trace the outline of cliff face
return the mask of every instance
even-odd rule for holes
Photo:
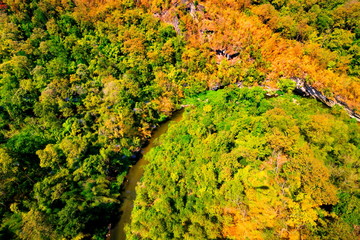
[[[314,97],[328,106],[340,105],[344,107],[352,117],[359,119],[359,114],[352,109],[360,109],[360,83],[357,76],[348,74],[347,70],[351,65],[343,59],[341,55],[330,47],[326,48],[323,44],[315,39],[308,41],[306,36],[301,37],[302,33],[307,32],[312,35],[321,34],[322,31],[316,31],[317,25],[311,25],[312,20],[307,23],[296,23],[297,16],[292,15],[296,13],[279,12],[270,4],[253,4],[249,1],[219,1],[211,0],[201,1],[175,0],[167,1],[168,4],[157,5],[147,0],[141,0],[140,3],[161,20],[174,26],[175,30],[186,40],[187,47],[183,58],[190,62],[197,58],[196,63],[202,62],[201,67],[197,68],[193,64],[190,68],[184,67],[188,74],[196,77],[196,81],[209,89],[216,90],[230,83],[243,82],[248,86],[255,85],[265,85],[270,88],[276,88],[280,79],[284,78],[288,79],[293,78],[298,84],[296,92],[301,95]],[[355,43],[350,41],[352,34],[343,26],[341,32],[349,36],[348,41],[350,45]],[[326,90],[336,97],[327,97],[322,93]],[[313,18],[309,15],[303,15],[300,19]],[[304,79],[311,79],[312,84],[306,83]],[[292,32],[297,33],[297,37],[291,36]],[[350,61],[354,53],[349,53]],[[336,62],[336,67],[328,67]],[[290,25],[298,27],[287,29]],[[334,37],[340,34],[334,31]],[[324,34],[323,39],[329,39]]]
[[[297,78],[290,78],[296,83],[296,87],[293,91],[294,93],[303,97],[310,97],[314,98],[329,107],[334,107],[335,105],[339,105],[343,107],[346,111],[350,117],[355,118],[360,123],[360,114],[347,105],[345,101],[341,100],[341,96],[337,96],[332,100],[327,97],[321,92],[307,83],[303,79]],[[269,91],[266,97],[275,97],[279,95],[273,93],[281,89],[271,87],[266,85],[259,85]],[[215,91],[225,88],[228,85],[222,85],[218,84],[209,89]],[[239,88],[243,88],[244,86],[243,82],[240,81],[235,83]]]
[[[355,118],[359,123],[360,121],[360,114],[359,114],[352,109],[343,101],[342,101],[340,96],[336,96],[333,100],[330,99],[324,95],[319,91],[307,83],[303,80],[298,78],[292,78],[292,80],[296,82],[296,87],[294,91],[297,94],[306,97],[312,97],[323,103],[329,107],[334,107],[332,106],[338,105],[342,106],[348,113],[350,117]]]

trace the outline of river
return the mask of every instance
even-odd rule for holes
[[[111,229],[110,240],[125,240],[126,238],[124,229],[125,225],[130,223],[131,219],[131,213],[133,208],[133,204],[136,197],[136,193],[135,189],[137,184],[140,180],[142,176],[144,171],[143,167],[149,162],[143,157],[138,160],[136,164],[131,167],[127,176],[127,181],[125,185],[124,190],[121,194],[121,198],[123,201],[120,211],[121,216],[119,221],[113,229]],[[148,152],[154,147],[156,146],[155,141],[157,138],[167,131],[170,123],[179,122],[182,118],[184,110],[185,109],[175,112],[171,119],[167,121],[162,124],[154,131],[150,140],[147,146],[141,150],[143,156]]]

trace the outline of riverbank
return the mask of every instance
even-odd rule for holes
[[[123,192],[121,194],[121,198],[123,201],[122,205],[120,209],[121,216],[119,221],[110,232],[110,237],[107,239],[114,240],[125,240],[126,238],[124,227],[130,223],[131,218],[131,214],[133,207],[133,203],[136,197],[136,193],[135,189],[142,176],[144,171],[144,167],[148,162],[144,156],[148,152],[153,148],[157,146],[157,139],[168,130],[170,123],[172,124],[178,122],[182,119],[183,115],[184,109],[175,112],[171,119],[170,119],[160,125],[153,133],[151,138],[148,143],[141,151],[142,156],[130,169],[125,179],[124,188]]]

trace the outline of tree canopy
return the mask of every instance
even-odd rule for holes
[[[129,239],[300,239],[354,239],[359,220],[359,208],[356,204],[359,200],[359,173],[357,169],[360,154],[359,143],[360,129],[358,124],[335,110],[326,109],[314,100],[302,99],[291,94],[276,98],[266,99],[264,90],[259,88],[241,89],[233,86],[216,92],[207,92],[195,98],[189,99],[187,108],[182,121],[172,126],[158,141],[158,146],[154,148],[145,156],[149,163],[145,168],[144,176],[138,185],[131,224],[128,229]]]
[[[150,170],[154,174],[169,174],[170,179],[180,185],[169,185],[169,191],[185,198],[172,200],[175,195],[168,195],[143,214],[160,228],[148,229],[134,219],[132,233],[135,238],[141,230],[142,237],[167,238],[192,238],[196,236],[237,238],[239,233],[246,230],[249,238],[275,235],[289,238],[298,234],[331,238],[339,231],[351,237],[352,229],[359,227],[358,198],[358,178],[359,140],[358,127],[341,108],[323,109],[314,102],[288,96],[296,86],[294,80],[299,79],[311,85],[332,100],[340,102],[357,112],[360,106],[359,55],[359,0],[283,1],[261,0],[224,1],[126,0],[0,0],[0,239],[103,239],[108,231],[108,225],[118,219],[122,187],[129,167],[135,163],[153,130],[183,105],[197,106],[192,121],[199,125],[190,127],[184,137],[184,130],[182,126],[173,141],[189,150],[175,149],[182,157],[171,172]],[[218,93],[204,93],[208,90],[217,90],[234,84],[251,88],[259,86],[283,97],[267,100],[264,91],[257,88],[246,90],[225,90]],[[182,208],[168,224],[157,217],[157,210],[166,212]],[[187,165],[194,173],[187,184],[180,176]],[[156,180],[162,175],[155,175],[152,189],[165,193]],[[184,183],[195,187],[185,194],[185,189]],[[253,215],[245,218],[241,215],[249,212]],[[139,203],[157,199],[142,199]],[[234,116],[224,117],[226,111]],[[189,161],[201,161],[193,165]]]

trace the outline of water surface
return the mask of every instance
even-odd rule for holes
[[[121,194],[121,199],[123,199],[123,203],[120,209],[120,219],[116,226],[111,230],[110,240],[126,240],[126,237],[124,229],[125,225],[130,223],[131,217],[131,212],[133,208],[133,204],[136,197],[135,189],[137,184],[140,180],[142,176],[144,171],[143,167],[148,163],[143,156],[136,164],[131,167],[127,176],[124,190]],[[178,122],[182,119],[182,115],[184,110],[179,111],[174,113],[171,119],[165,122],[158,127],[153,133],[148,145],[142,149],[142,154],[144,155],[156,146],[155,141],[157,138],[167,131],[170,123]]]

